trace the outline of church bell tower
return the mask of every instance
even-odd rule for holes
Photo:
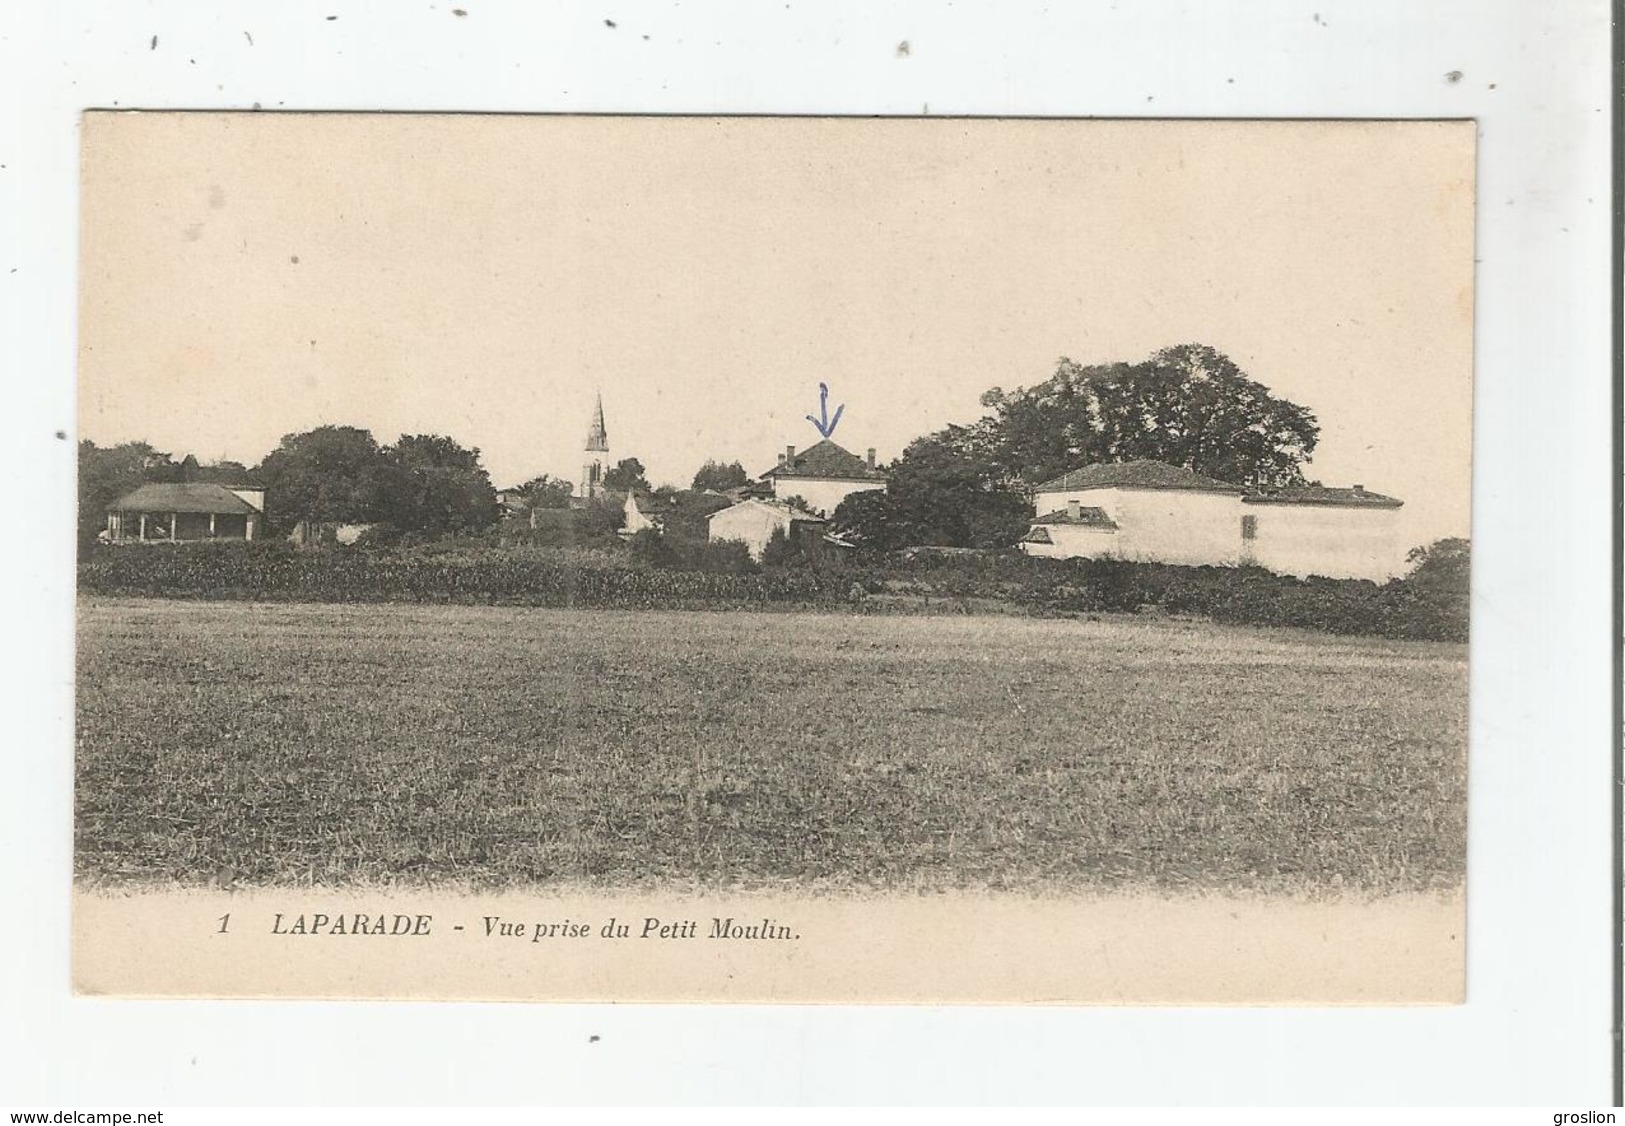
[[[585,446],[585,457],[580,488],[580,497],[587,498],[602,496],[605,490],[604,479],[609,467],[609,449],[605,424],[601,393],[596,396],[595,407]]]

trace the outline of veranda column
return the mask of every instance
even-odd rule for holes
[[[216,534],[216,514],[211,512],[209,515],[209,523],[208,534],[210,538],[214,538]]]
[[[145,513],[141,513],[139,517],[139,539],[144,543],[146,539],[146,526],[147,518]]]
[[[170,536],[170,541],[174,543],[177,539],[178,527],[178,513],[171,513]]]

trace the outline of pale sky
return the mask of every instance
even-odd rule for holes
[[[329,423],[365,426],[383,443],[405,432],[440,432],[477,448],[498,487],[544,472],[576,480],[595,391],[603,393],[612,457],[638,456],[655,483],[686,484],[704,459],[739,460],[756,475],[787,445],[813,445],[820,380],[846,409],[834,440],[891,459],[916,435],[981,416],[980,393],[1044,381],[1062,354],[1086,363],[1141,359],[1166,344],[1211,343],[1274,392],[1315,412],[1323,434],[1308,476],[1399,496],[1410,543],[1469,531],[1474,133],[1471,123],[1275,123],[237,114],[88,114],[85,120],[80,435],[104,444],[142,438],[171,453],[258,462],[285,434]]]

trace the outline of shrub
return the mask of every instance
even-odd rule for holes
[[[327,602],[406,601],[467,601],[546,606],[727,609],[769,605],[834,606],[848,604],[854,585],[868,593],[990,603],[1036,614],[1164,611],[1234,625],[1286,627],[1400,639],[1461,642],[1468,638],[1468,595],[1456,586],[1408,578],[1378,584],[1363,580],[1288,577],[1255,568],[1191,567],[1106,560],[1050,560],[1003,551],[922,554],[914,557],[859,552],[850,567],[756,565],[740,543],[662,537],[648,530],[633,537],[631,547],[562,548],[521,539],[509,543],[487,535],[443,539],[430,544],[305,551],[277,542],[92,547],[79,566],[79,586],[85,593],[184,598],[235,598]]]
[[[631,557],[642,563],[656,567],[673,567],[679,560],[679,549],[656,529],[646,528],[634,533],[628,544]]]
[[[803,564],[806,560],[800,541],[792,538],[783,528],[775,528],[763,550],[761,560],[764,567],[779,568]]]

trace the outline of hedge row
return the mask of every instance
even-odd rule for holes
[[[925,556],[908,563],[912,578],[889,582],[888,589],[914,590],[939,597],[999,599],[1038,612],[1139,612],[1149,608],[1231,624],[1305,628],[1340,634],[1360,634],[1419,640],[1466,641],[1468,632],[1468,599],[1466,590],[1447,590],[1396,580],[1381,584],[1363,580],[1289,577],[1256,568],[1196,567],[1103,560],[1047,560],[1018,556]]]
[[[857,558],[852,566],[829,569],[783,567],[744,572],[666,568],[638,564],[625,554],[491,549],[444,551],[298,551],[276,543],[96,548],[81,561],[78,579],[83,592],[106,595],[331,602],[418,601],[516,604],[553,607],[724,609],[769,606],[833,606],[848,603],[854,590],[895,596],[874,606],[985,600],[1041,615],[1158,610],[1230,624],[1287,627],[1415,640],[1466,641],[1468,626],[1467,592],[1398,579],[1381,585],[1363,580],[1297,579],[1254,568],[1193,567],[1112,561],[1034,559],[1014,554]]]
[[[275,545],[234,544],[99,548],[80,562],[79,588],[88,593],[126,596],[331,602],[413,601],[518,604],[551,607],[581,606],[629,609],[735,607],[832,601],[846,587],[834,576],[808,572],[729,574],[586,565],[527,554],[496,552],[449,555],[335,550],[304,552]]]

